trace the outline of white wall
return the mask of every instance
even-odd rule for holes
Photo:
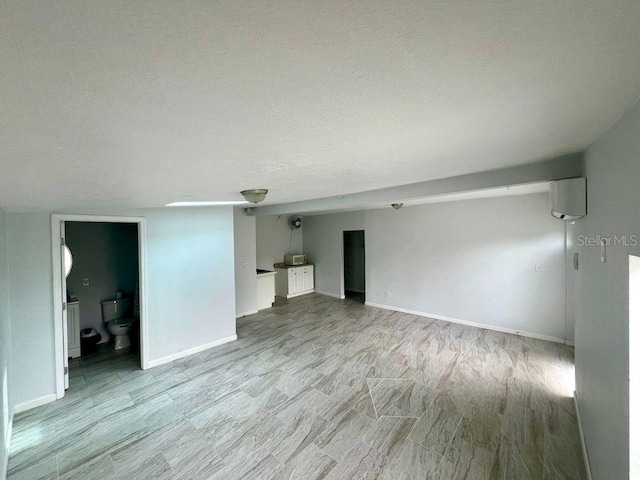
[[[134,210],[122,212],[100,212],[106,214],[146,217],[146,260],[148,332],[148,359],[151,364],[235,335],[235,299],[233,227],[232,207],[220,208]],[[55,393],[50,214],[8,214],[12,330],[14,371],[13,402],[16,406]]]
[[[122,223],[84,222],[66,222],[65,233],[66,242],[73,256],[73,267],[66,281],[67,291],[76,294],[80,302],[80,328],[94,328],[101,334],[103,343],[109,341],[110,335],[102,316],[101,301],[115,298],[116,291],[122,291],[126,296],[133,298],[138,280],[138,225]],[[83,286],[83,278],[89,278],[89,286]]]
[[[11,402],[10,391],[11,378],[10,374],[11,366],[11,332],[9,314],[9,296],[8,263],[6,233],[7,229],[5,211],[0,207],[0,413],[1,417],[0,428],[0,480],[5,478],[8,459],[9,439],[9,434],[11,418],[10,408]]]
[[[339,297],[344,294],[343,289],[343,231],[350,230],[363,230],[365,225],[365,216],[363,211],[309,216],[304,216],[304,244],[305,252],[308,256],[308,262],[314,264],[315,278],[315,289],[320,292]],[[365,233],[365,242],[369,241],[366,231]]]
[[[10,305],[12,349],[12,406],[42,398],[55,393],[54,336],[53,311],[51,240],[50,215],[45,213],[33,213],[31,214],[8,214],[8,245],[10,277]]]
[[[585,436],[595,480],[622,479],[629,478],[629,310],[629,254],[640,255],[640,246],[609,246],[605,263],[600,262],[600,247],[577,247],[581,257],[581,266],[578,272],[576,324],[575,331],[576,385]],[[586,153],[586,174],[588,181],[588,215],[576,223],[576,235],[595,236],[625,236],[637,235],[640,241],[640,216],[638,212],[640,205],[640,104],[636,104],[616,125],[592,145]]]
[[[233,226],[233,209],[229,208],[197,209],[184,210],[160,209],[141,212],[147,219],[147,275],[149,327],[149,360],[153,362],[171,355],[234,336],[236,332]]]
[[[383,209],[305,217],[304,245],[310,259],[316,266],[316,286],[318,290],[335,295],[342,294],[341,242],[343,230],[365,229],[366,257],[366,302],[530,333],[540,336],[573,340],[572,332],[565,332],[565,275],[564,224],[549,215],[548,197],[545,193],[405,207],[399,210]],[[535,271],[535,264],[541,264],[542,271]]]
[[[565,281],[564,224],[549,215],[548,194],[527,195],[473,200],[391,209],[370,210],[365,213],[367,270],[367,302],[386,305],[471,322],[561,339],[565,339]],[[537,263],[542,267],[541,271],[534,270]]]
[[[305,253],[303,250],[303,234],[305,221],[303,218],[303,226],[299,229],[291,230],[289,226],[290,215],[282,215],[280,216],[270,216],[256,217],[256,252],[257,268],[271,270],[273,270],[274,263],[282,263],[284,260],[284,255],[288,253]],[[291,247],[289,248],[290,238],[291,240]]]
[[[236,313],[237,317],[257,312],[257,288],[256,265],[256,217],[246,215],[243,209],[237,207],[234,211],[234,247],[235,269]]]

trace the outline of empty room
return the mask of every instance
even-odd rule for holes
[[[640,44],[640,4],[637,0],[587,1],[306,1],[8,1],[0,3],[0,480],[103,479],[258,480],[640,480]]]

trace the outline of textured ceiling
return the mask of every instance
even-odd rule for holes
[[[10,210],[151,207],[181,200],[233,200],[242,188],[269,187],[268,204],[343,194],[526,163],[584,149],[614,122],[640,93],[640,4],[637,0],[437,1],[182,1],[6,1],[0,3],[0,205]]]

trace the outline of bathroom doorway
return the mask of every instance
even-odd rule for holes
[[[364,304],[366,299],[365,284],[365,234],[364,230],[359,230],[355,231],[343,231],[344,293],[345,297]]]
[[[629,402],[630,468],[630,478],[640,478],[640,362],[640,256],[629,255],[629,382]]]
[[[64,396],[64,390],[84,381],[82,372],[87,371],[90,376],[97,367],[103,373],[125,366],[133,370],[144,369],[146,365],[144,254],[144,219],[137,217],[120,217],[61,215],[52,215],[52,228],[53,248],[56,355],[56,390],[57,398]]]

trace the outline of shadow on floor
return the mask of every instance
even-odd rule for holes
[[[345,298],[348,299],[355,301],[359,303],[364,304],[365,302],[365,293],[363,292],[357,292],[346,290],[345,291]]]

